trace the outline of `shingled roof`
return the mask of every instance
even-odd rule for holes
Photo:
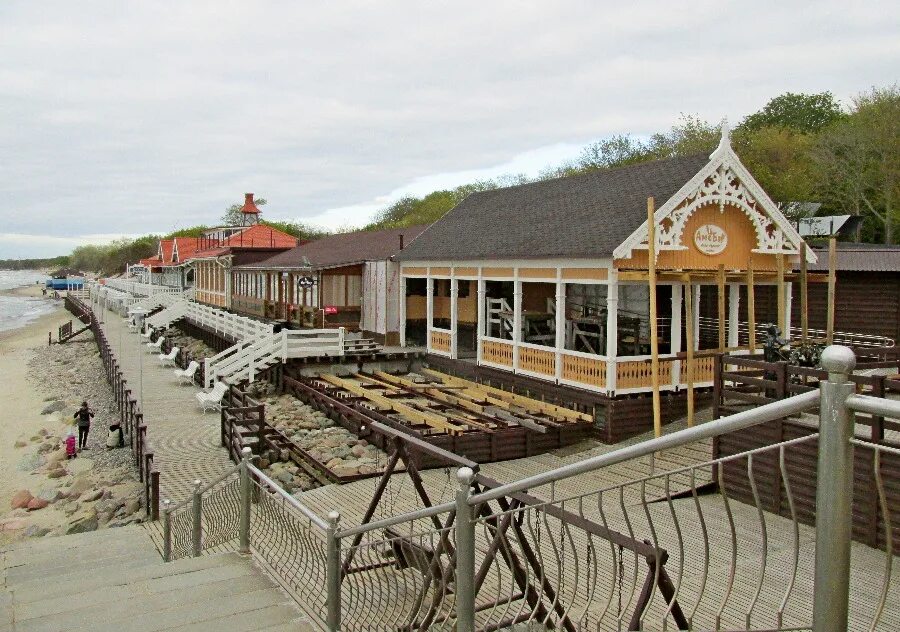
[[[614,249],[647,219],[646,203],[648,196],[653,196],[660,207],[710,161],[704,154],[656,161],[471,194],[413,241],[397,258],[402,261],[549,258],[557,257],[576,258],[610,257]]]
[[[399,228],[336,234],[306,243],[268,258],[261,262],[237,267],[274,269],[305,267],[307,259],[314,268],[324,268],[356,264],[368,261],[377,261],[386,260],[401,251],[400,237],[403,236],[404,244],[408,244],[422,233],[428,226],[421,225]]]

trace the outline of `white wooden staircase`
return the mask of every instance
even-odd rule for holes
[[[211,388],[218,379],[234,385],[244,380],[253,381],[259,372],[273,365],[291,358],[315,356],[341,356],[345,354],[344,341],[344,328],[338,329],[284,330],[278,332],[245,339],[214,356],[205,360],[204,377],[206,387]]]

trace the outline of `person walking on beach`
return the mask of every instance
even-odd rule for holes
[[[77,421],[78,429],[78,450],[87,449],[87,440],[90,427],[90,423],[91,419],[94,415],[94,411],[89,406],[85,400],[73,416]]]

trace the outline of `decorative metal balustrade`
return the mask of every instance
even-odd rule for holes
[[[169,558],[216,549],[230,538],[240,551],[252,551],[302,604],[315,622],[327,630],[455,630],[467,632],[509,629],[618,630],[712,629],[719,630],[891,630],[900,628],[900,585],[891,581],[900,508],[897,502],[900,450],[853,437],[854,413],[900,418],[900,402],[856,394],[848,376],[854,366],[851,350],[832,346],[822,358],[830,377],[816,390],[584,460],[503,486],[477,473],[475,464],[458,468],[455,500],[376,520],[370,510],[360,525],[343,528],[336,512],[323,519],[250,464],[247,451],[241,464],[218,482],[199,489],[192,500],[166,512],[166,550]],[[699,463],[681,464],[669,460],[668,449],[745,430],[819,407],[821,431]],[[871,451],[882,534],[875,547],[851,543],[853,451],[860,448]],[[602,469],[615,467],[650,473],[619,484],[603,484]],[[818,468],[814,499],[795,482]],[[787,516],[765,510],[776,492],[788,503]],[[815,523],[807,526],[797,515],[814,510]],[[375,494],[380,495],[389,481],[385,478]],[[774,468],[778,481],[773,488],[770,475]]]

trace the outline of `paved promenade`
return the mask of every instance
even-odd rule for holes
[[[174,367],[161,367],[156,352],[150,354],[138,334],[130,332],[122,318],[108,310],[103,327],[135,398],[140,402],[156,462],[160,470],[160,498],[177,504],[192,493],[194,479],[208,482],[233,466],[220,442],[219,415],[213,412],[203,413],[199,407],[195,397],[199,387],[180,384],[174,374]]]

